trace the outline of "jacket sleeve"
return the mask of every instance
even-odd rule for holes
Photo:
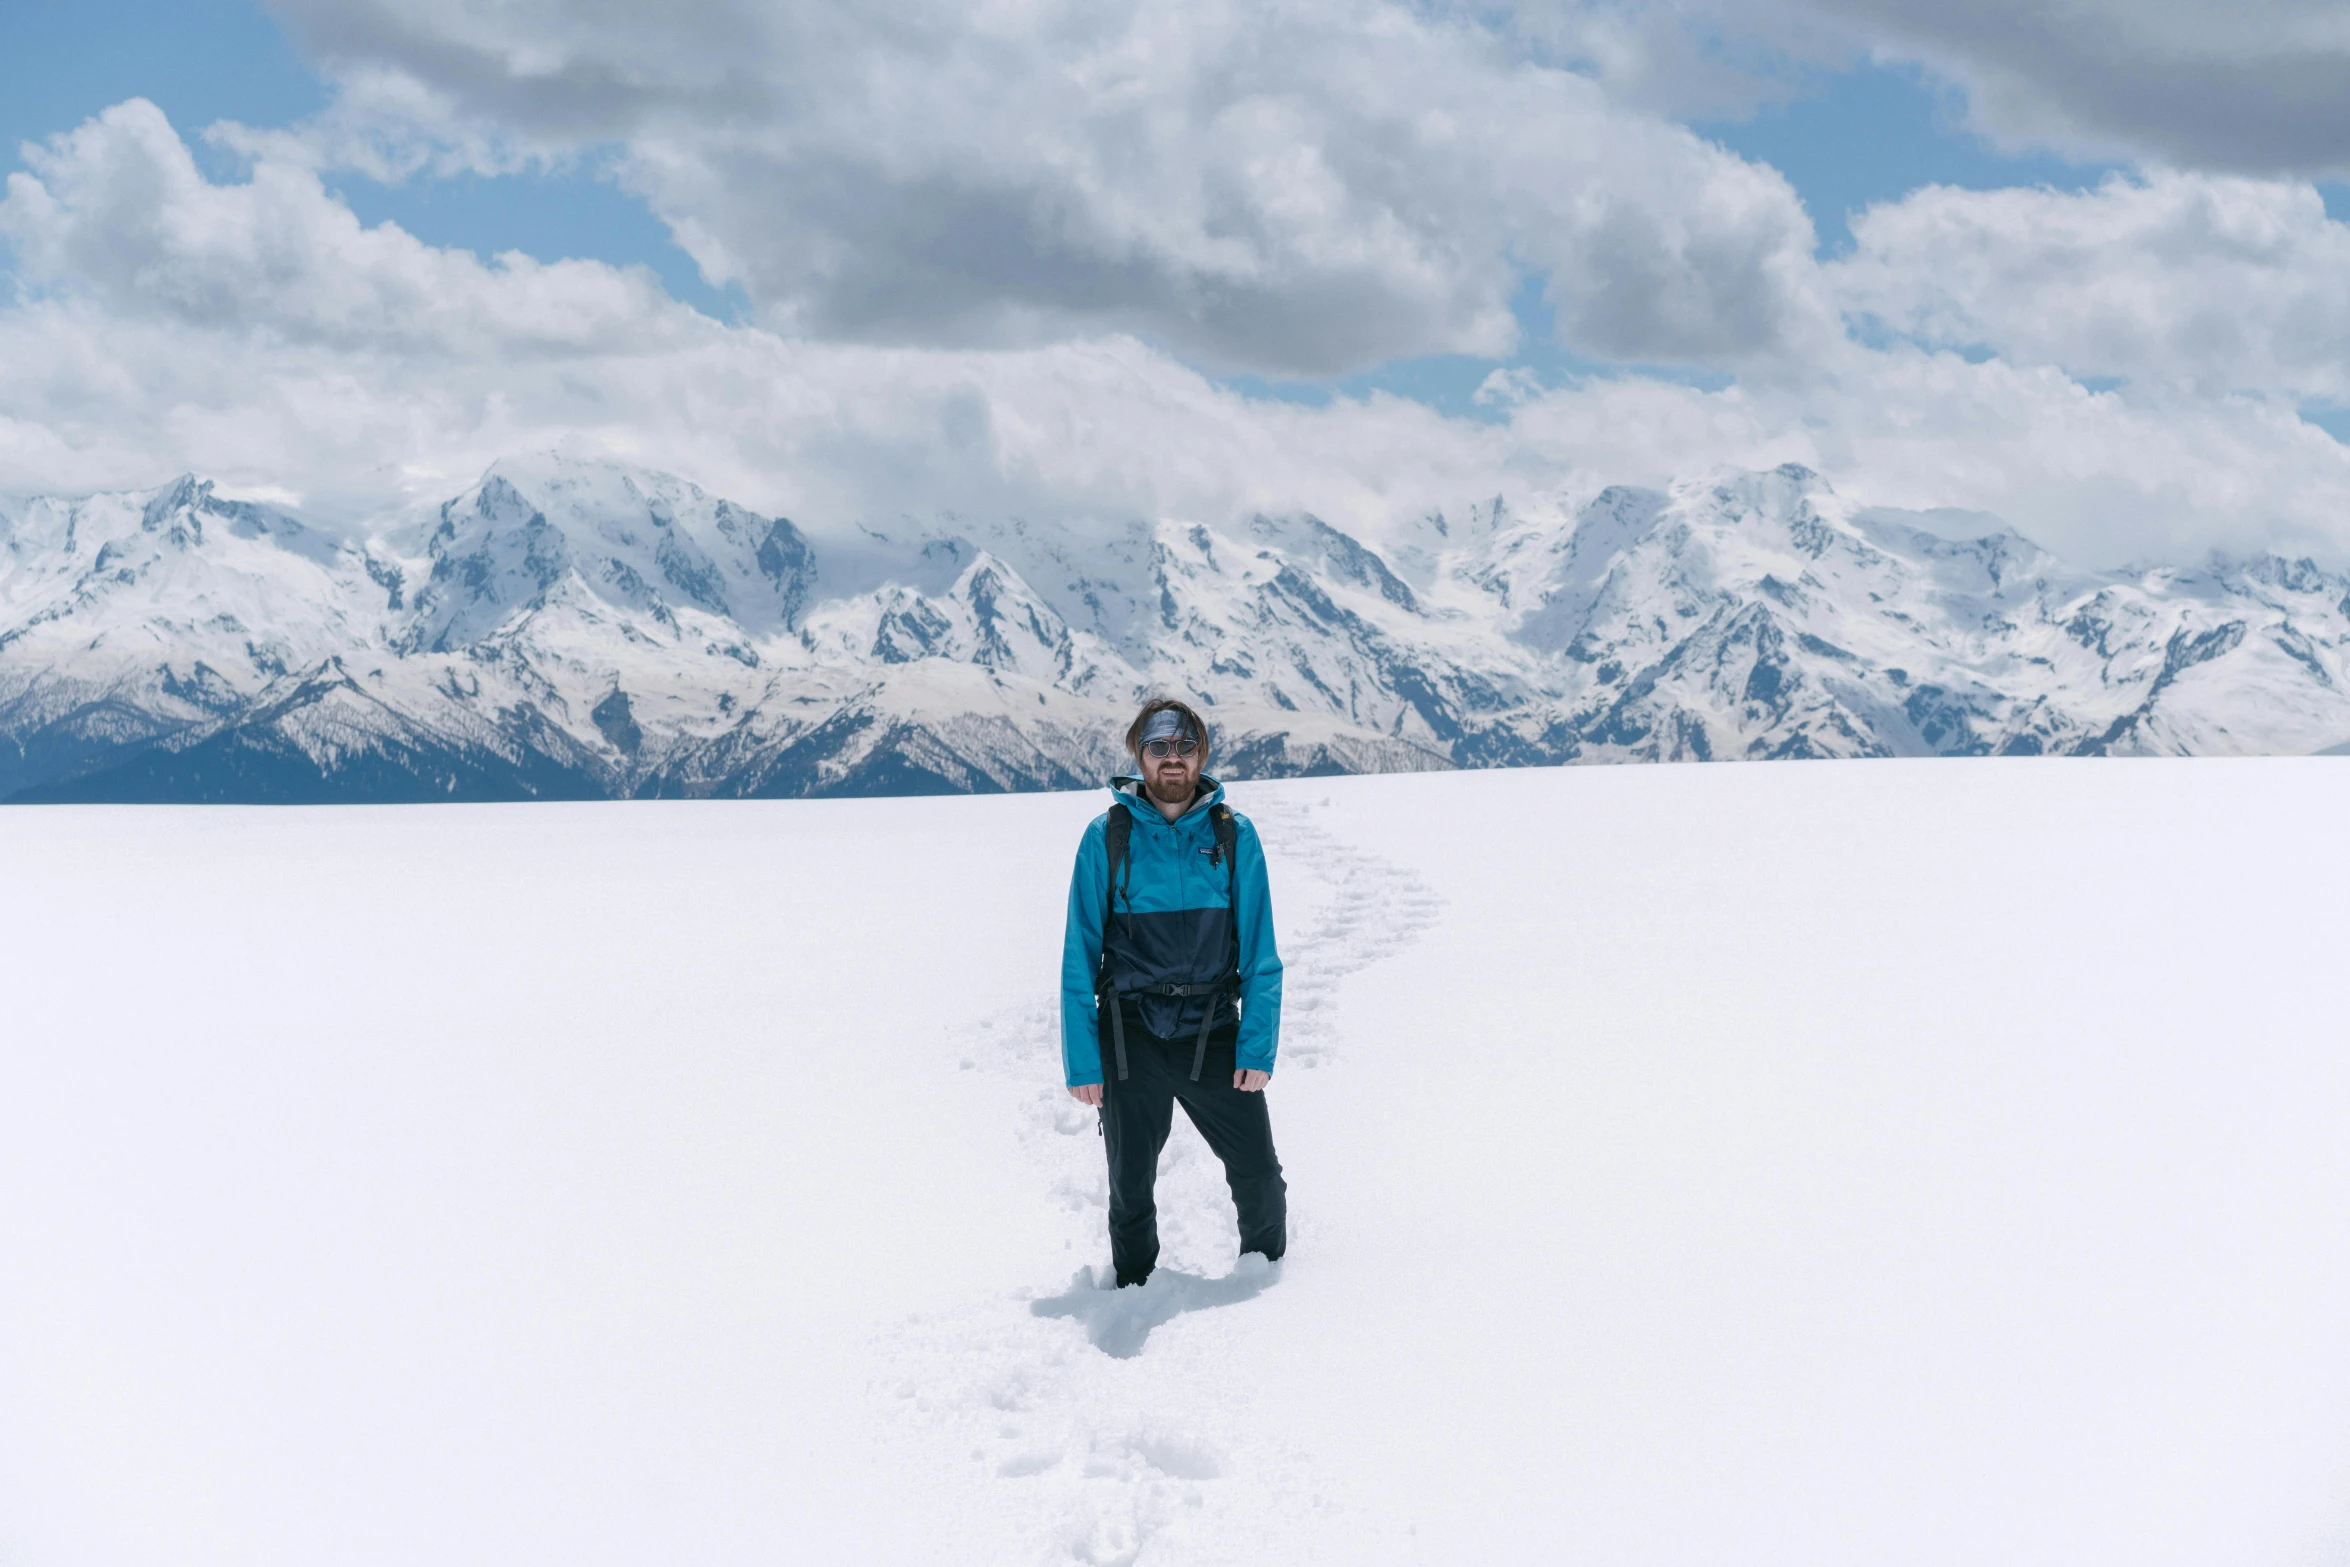
[[[1078,850],[1069,893],[1062,976],[1062,1050],[1066,1083],[1072,1087],[1103,1082],[1094,985],[1101,958],[1105,907],[1107,901],[1105,819],[1097,818],[1086,830]]]
[[[1235,1048],[1239,1068],[1273,1072],[1278,1042],[1284,967],[1277,950],[1265,857],[1253,824],[1242,819],[1236,838],[1236,924],[1238,941],[1242,1015]]]

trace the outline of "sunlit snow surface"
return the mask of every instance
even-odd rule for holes
[[[1068,858],[1099,797],[305,811],[21,809],[0,819],[0,1557],[13,1567],[708,1563],[2315,1563],[2350,1552],[2350,1069],[2341,1018],[2350,763],[2027,761],[1550,770],[1307,781],[1236,789],[1267,839],[1291,983],[1274,1120],[1292,1186],[1293,1251],[1277,1272],[1240,1271],[1214,1161],[1181,1128],[1162,1177],[1166,1272],[1142,1296],[1102,1297],[1100,1141],[1058,1085],[1053,996]]]

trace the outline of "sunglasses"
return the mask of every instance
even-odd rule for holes
[[[1197,751],[1199,742],[1191,737],[1150,740],[1143,745],[1143,753],[1150,760],[1162,760],[1171,755],[1189,757]]]

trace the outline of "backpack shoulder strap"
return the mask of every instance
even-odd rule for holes
[[[1097,993],[1110,1015],[1117,1079],[1122,1082],[1128,1078],[1128,1062],[1123,1031],[1123,1003],[1114,981],[1109,938],[1110,921],[1119,894],[1122,865],[1130,878],[1129,844],[1133,818],[1123,802],[1113,802],[1105,820],[1105,846],[1107,865],[1107,894],[1103,918],[1101,961],[1096,981]],[[1131,896],[1128,892],[1128,934],[1131,939]]]
[[[1238,965],[1237,833],[1237,818],[1228,805],[1219,803],[1214,812],[1212,823],[1217,849],[1227,868],[1229,923],[1231,932],[1232,968],[1236,973]]]
[[[1122,864],[1127,860],[1133,817],[1122,803],[1113,803],[1105,821],[1105,844],[1107,863],[1109,899],[1105,906],[1105,927],[1108,913],[1114,906],[1119,889]]]

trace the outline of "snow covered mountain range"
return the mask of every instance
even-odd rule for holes
[[[1374,547],[1310,515],[1135,524],[1091,535],[1002,521],[824,541],[659,473],[553,456],[501,463],[417,525],[359,545],[189,476],[155,491],[0,504],[0,800],[286,801],[735,796],[991,791],[1092,785],[1116,762],[1112,737],[1140,694],[1165,688],[1212,703],[1226,776],[1611,761],[1959,754],[2270,754],[2318,751],[2350,738],[2350,578],[2281,557],[2106,573],[2071,568],[2010,531],[1959,542],[1840,498],[1820,476],[1794,466],[1517,508],[1501,498],[1427,517]]]

